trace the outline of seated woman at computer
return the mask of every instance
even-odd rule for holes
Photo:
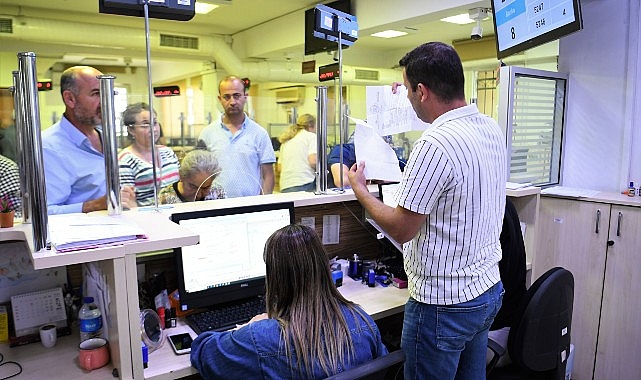
[[[119,174],[121,186],[134,186],[138,206],[148,206],[154,204],[154,170],[152,162],[156,164],[156,179],[161,187],[165,187],[179,180],[179,161],[171,148],[160,145],[155,146],[156,158],[152,161],[152,149],[151,130],[153,126],[153,135],[156,141],[160,136],[160,128],[156,117],[152,127],[149,106],[145,103],[136,103],[128,106],[122,116],[123,124],[127,127],[128,138],[133,142],[121,151],[118,157],[119,163]]]
[[[213,183],[213,182],[220,172],[220,167],[214,154],[207,150],[198,149],[188,152],[181,161],[179,172],[180,177],[179,181],[163,188],[159,194],[159,203],[166,204],[218,199],[225,198],[225,192],[221,185]]]
[[[192,344],[191,363],[205,379],[228,378],[251,379],[260,378],[283,379],[321,379],[387,354],[387,348],[382,344],[380,333],[374,321],[360,307],[344,298],[337,290],[331,277],[327,254],[314,230],[303,225],[289,225],[273,233],[266,242],[264,253],[266,268],[266,313],[255,317],[247,324],[235,330],[224,332],[206,332],[199,335]]]

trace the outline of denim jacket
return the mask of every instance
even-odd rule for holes
[[[267,319],[254,322],[236,330],[221,332],[208,332],[200,334],[192,344],[191,355],[191,363],[200,373],[204,379],[227,379],[232,378],[248,380],[252,379],[292,379],[300,377],[297,370],[290,371],[288,360],[280,341],[281,327],[276,319]],[[354,318],[349,310],[343,305],[342,311],[350,330],[356,358],[347,367],[353,367],[388,353],[386,348],[382,343],[380,333],[375,323],[368,315],[366,320],[359,317]],[[314,368],[314,379],[320,379],[327,377],[317,364]],[[347,369],[342,367],[339,371]]]

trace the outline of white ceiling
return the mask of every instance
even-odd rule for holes
[[[473,24],[459,26],[438,21],[443,17],[467,12],[472,7],[490,7],[490,0],[352,0],[352,6],[358,19],[360,34],[358,41],[344,53],[344,58],[353,66],[367,66],[392,67],[403,53],[426,41],[440,41],[450,43],[454,40],[469,39]],[[192,20],[185,22],[151,19],[150,30],[163,30],[178,34],[192,35],[221,36],[231,43],[236,54],[243,60],[293,61],[299,62],[320,57],[303,56],[303,11],[322,1],[304,0],[231,0],[228,5],[224,5],[207,15],[196,15]],[[98,10],[98,0],[0,0],[0,17],[9,16],[27,28],[31,18],[64,22],[65,28],[51,27],[49,33],[60,37],[61,43],[44,42],[35,40],[6,39],[0,33],[0,51],[35,51],[50,58],[90,55],[103,55],[108,56],[120,54],[117,50],[92,45],[83,29],[90,33],[89,23],[98,29],[102,25],[121,27],[123,31],[140,30],[140,34],[144,36],[144,21],[135,17],[100,14]],[[410,30],[410,34],[401,38],[381,39],[372,37],[368,34],[390,28]],[[130,62],[144,62],[145,55],[144,46],[134,52],[124,51]],[[486,35],[493,34],[491,19],[486,19],[482,24]],[[120,35],[112,36],[114,42],[132,37],[125,32]],[[74,28],[78,25],[85,29]]]

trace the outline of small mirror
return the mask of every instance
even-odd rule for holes
[[[143,309],[140,314],[141,339],[147,345],[149,354],[150,353],[161,347],[164,342],[164,330],[162,327],[158,314],[152,309]]]

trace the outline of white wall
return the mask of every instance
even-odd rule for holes
[[[641,167],[633,162],[641,163],[641,137],[637,131],[641,123],[636,117],[641,109],[636,93],[639,88],[637,62],[639,47],[639,0],[624,0],[614,1],[582,0],[584,29],[562,39],[559,45],[559,72],[570,72],[569,91],[569,102],[563,155],[562,184],[566,186],[587,188],[604,191],[619,191],[627,187],[628,179],[636,181],[637,187],[641,179]]]

